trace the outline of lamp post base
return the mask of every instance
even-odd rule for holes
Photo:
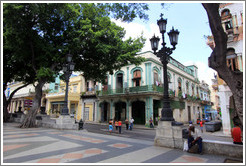
[[[75,123],[75,119],[70,117],[69,115],[60,115],[59,118],[56,119],[56,128],[61,129],[68,129],[77,130],[78,128],[78,123]]]
[[[173,112],[171,108],[163,108],[161,112],[162,117],[161,118],[160,120],[163,121],[174,121],[173,114]]]
[[[156,134],[155,138],[154,143],[156,146],[159,146],[171,148],[183,148],[183,144],[182,131],[183,126],[173,126],[171,121],[160,121],[156,130]]]

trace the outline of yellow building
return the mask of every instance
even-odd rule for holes
[[[74,76],[70,78],[69,82],[68,99],[68,104],[69,114],[78,120],[80,120],[81,114],[81,107],[82,105],[80,103],[80,95],[82,91],[82,75],[77,75],[79,76]],[[47,102],[46,110],[47,114],[51,115],[51,117],[58,117],[61,111],[64,106],[65,94],[65,90],[66,84],[65,82],[61,80],[60,83],[60,84],[55,92],[47,94],[46,96]]]
[[[94,81],[89,80],[85,80],[85,79],[82,74],[78,74],[80,75],[70,77],[69,83],[68,96],[68,104],[69,114],[74,117],[78,122],[81,118],[84,121],[96,121],[96,113],[97,105],[96,100],[97,102],[96,91],[96,87],[97,83]],[[46,95],[47,104],[46,106],[46,110],[47,114],[51,115],[51,117],[55,118],[59,117],[61,111],[64,106],[65,94],[66,83],[58,78],[57,78],[55,82],[56,83],[51,83],[50,86],[51,92]]]

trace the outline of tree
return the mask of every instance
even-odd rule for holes
[[[123,28],[117,26],[109,20],[110,11],[117,11],[116,9],[121,7],[125,9],[126,5],[123,4],[115,7],[109,4],[65,4],[43,3],[33,4],[29,3],[21,4],[9,4],[5,3],[3,6],[4,30],[5,35],[4,42],[8,43],[13,56],[15,54],[15,59],[19,58],[28,66],[30,70],[26,71],[27,75],[33,75],[32,82],[35,86],[35,95],[32,108],[21,125],[21,127],[31,127],[35,126],[35,118],[41,103],[42,89],[45,83],[53,81],[60,70],[62,65],[65,60],[65,55],[69,53],[74,55],[73,59],[76,63],[76,70],[84,72],[87,78],[93,78],[97,80],[103,80],[107,72],[112,72],[113,69],[117,69],[126,64],[131,63],[139,64],[144,59],[135,57],[137,52],[143,47],[144,39],[141,37],[137,39],[130,39],[123,41],[125,33]],[[122,13],[115,13],[118,17],[130,21],[130,18],[136,17],[136,15],[129,15],[129,17],[123,17]],[[8,52],[4,51],[4,55]],[[133,9],[137,11],[138,9]]]
[[[221,4],[215,3],[204,3],[202,4],[206,11],[208,16],[209,22],[210,27],[214,38],[215,46],[215,47],[212,53],[209,58],[209,67],[210,67],[218,72],[220,78],[222,78],[227,84],[232,92],[235,104],[235,110],[236,114],[239,119],[241,128],[242,128],[243,124],[243,72],[237,71],[233,71],[228,68],[226,63],[227,41],[227,34],[225,33],[221,23],[221,18],[219,14],[219,5]]]
[[[31,73],[27,74],[25,70],[30,70],[30,67],[26,65],[25,61],[24,61],[17,56],[12,50],[16,49],[11,47],[13,46],[12,42],[16,42],[12,40],[11,35],[9,35],[9,31],[11,31],[11,29],[7,29],[9,30],[8,32],[6,28],[4,28],[4,33],[3,37],[4,39],[3,48],[4,52],[3,61],[3,69],[4,67],[3,76],[3,121],[6,122],[8,121],[8,112],[7,108],[12,99],[12,98],[17,91],[25,87],[31,83],[32,83],[31,78],[35,76]],[[11,93],[7,98],[5,94],[5,91],[9,82],[10,83],[13,81],[22,81],[23,85],[17,88],[13,91]],[[6,38],[8,38],[11,40],[6,40]]]

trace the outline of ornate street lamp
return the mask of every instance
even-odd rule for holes
[[[171,48],[165,46],[166,44],[164,38],[164,34],[166,31],[166,29],[167,19],[163,19],[163,14],[160,15],[161,19],[157,21],[158,27],[159,25],[160,32],[162,35],[162,45],[163,47],[157,52],[160,38],[159,37],[155,37],[155,34],[150,40],[152,49],[157,57],[159,57],[163,65],[164,90],[163,99],[163,107],[161,113],[161,121],[173,121],[172,124],[175,125],[180,125],[183,123],[175,122],[173,116],[173,112],[170,106],[169,94],[168,89],[168,80],[167,69],[167,65],[169,61],[170,55],[171,55],[173,50],[175,50],[176,47],[175,47],[178,42],[178,38],[179,32],[178,30],[174,30],[174,28],[168,33],[170,41],[170,42],[173,47]]]
[[[73,70],[74,70],[75,63],[72,62],[72,55],[70,54],[69,53],[66,57],[67,63],[63,65],[64,79],[65,77],[66,86],[65,97],[64,106],[62,110],[61,111],[61,115],[70,115],[68,114],[69,110],[67,105],[68,101],[68,91],[69,79],[71,75]]]

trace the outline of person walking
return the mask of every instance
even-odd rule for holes
[[[199,123],[200,123],[200,129],[203,134],[203,123],[202,118]]]
[[[133,124],[134,120],[135,119],[131,118],[130,123],[130,127],[129,127],[131,131],[133,128]]]
[[[120,119],[118,122],[119,134],[121,134],[121,131],[122,123]]]
[[[113,126],[111,120],[109,123],[109,130],[110,134],[111,134],[113,130]]]
[[[153,121],[151,117],[150,116],[149,125],[150,123],[150,128],[154,128],[153,123]]]
[[[118,120],[115,121],[115,127],[117,131],[118,129]]]
[[[127,131],[129,127],[129,123],[128,119],[125,120],[126,129]]]

